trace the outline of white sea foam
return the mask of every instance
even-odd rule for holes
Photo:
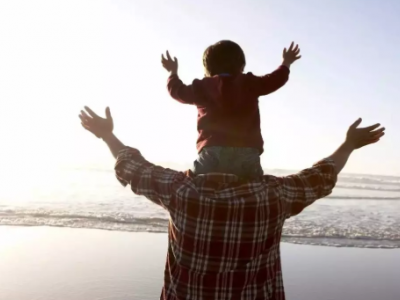
[[[49,226],[104,229],[105,230],[167,232],[168,213],[144,198],[135,196],[129,189],[123,189],[115,179],[113,173],[94,170],[74,170],[46,176],[26,184],[22,187],[7,185],[0,188],[0,225],[31,226]],[[283,233],[283,241],[305,244],[346,247],[400,248],[400,177],[346,175],[341,177],[335,190],[331,196],[312,205],[297,216],[287,220]]]

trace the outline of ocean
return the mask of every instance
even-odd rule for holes
[[[80,228],[91,228],[107,230],[142,232],[167,232],[168,215],[164,210],[142,197],[134,195],[129,188],[123,188],[116,179],[112,170],[67,168],[56,171],[43,171],[32,174],[15,172],[1,173],[0,204],[0,225],[31,226],[50,226]],[[287,220],[283,232],[283,241],[302,244],[342,247],[387,248],[400,248],[400,177],[390,176],[360,175],[342,174],[332,195],[313,204],[297,216]],[[275,175],[284,175],[286,171],[271,171]]]

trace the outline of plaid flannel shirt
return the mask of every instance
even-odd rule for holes
[[[190,172],[184,173],[156,166],[145,160],[137,149],[125,148],[119,154],[115,168],[117,177],[124,186],[130,184],[132,191],[136,194],[145,196],[153,202],[165,208],[170,214],[168,233],[168,252],[166,262],[163,287],[160,299],[167,300],[188,299],[192,300],[203,299],[211,300],[216,299],[272,299],[285,300],[280,257],[280,244],[282,228],[286,219],[299,213],[314,201],[330,194],[336,182],[336,174],[333,160],[324,160],[298,174],[285,177],[264,176],[257,180],[243,181],[230,174],[207,174],[194,177]]]

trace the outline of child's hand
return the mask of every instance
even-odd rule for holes
[[[173,58],[175,59],[172,59],[168,51],[166,52],[167,60],[164,56],[164,54],[162,54],[162,64],[165,69],[173,75],[177,74],[178,68],[178,61],[176,57]]]
[[[288,67],[297,60],[301,58],[300,54],[299,56],[300,50],[300,49],[297,43],[295,47],[294,44],[294,42],[292,42],[288,50],[285,48],[284,47],[283,54],[283,62],[282,64]]]

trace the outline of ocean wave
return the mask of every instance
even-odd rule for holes
[[[95,229],[117,231],[166,233],[168,225],[168,218],[148,218],[122,217],[115,215],[96,215],[73,213],[75,214],[69,214],[45,212],[21,212],[9,210],[7,211],[0,211],[0,225],[15,226],[44,226]],[[390,232],[384,231],[365,230],[363,234],[359,233],[359,229],[349,230],[341,227],[333,228],[329,224],[320,222],[312,223],[308,221],[289,221],[285,225],[281,241],[286,242],[299,244],[341,247],[382,248],[400,248],[400,228],[393,227],[389,227]]]
[[[354,176],[344,175],[339,177],[339,182],[343,182],[360,183],[366,184],[385,185],[400,186],[400,178],[398,177],[387,177],[375,176],[371,177],[363,176]]]
[[[368,185],[346,185],[338,184],[337,183],[336,188],[343,189],[363,190],[369,190],[387,192],[385,191],[394,192],[400,192],[400,188],[390,188],[378,186]]]
[[[393,201],[400,200],[400,197],[393,197],[387,196],[389,197],[383,196],[352,196],[348,195],[350,196],[329,196],[324,199],[329,199],[348,200],[388,200]]]
[[[365,174],[360,174],[342,173],[338,176],[340,181],[353,182],[357,182],[371,184],[383,184],[396,185],[400,185],[400,176],[379,175]],[[294,170],[274,169],[270,170],[266,169],[264,174],[270,174],[278,176],[285,176],[298,173],[301,170]]]
[[[139,218],[122,216],[118,213],[108,215],[102,214],[76,213],[72,214],[59,212],[32,212],[17,212],[10,210],[6,211],[0,211],[0,225],[25,226],[48,226],[61,227],[99,229],[107,230],[126,231],[141,232],[145,231],[150,232],[167,232],[168,218]]]
[[[308,245],[335,247],[358,248],[372,248],[389,249],[393,249],[400,248],[400,240],[387,240],[383,239],[361,238],[333,237],[296,237],[282,235],[282,242],[286,242],[295,244]]]

